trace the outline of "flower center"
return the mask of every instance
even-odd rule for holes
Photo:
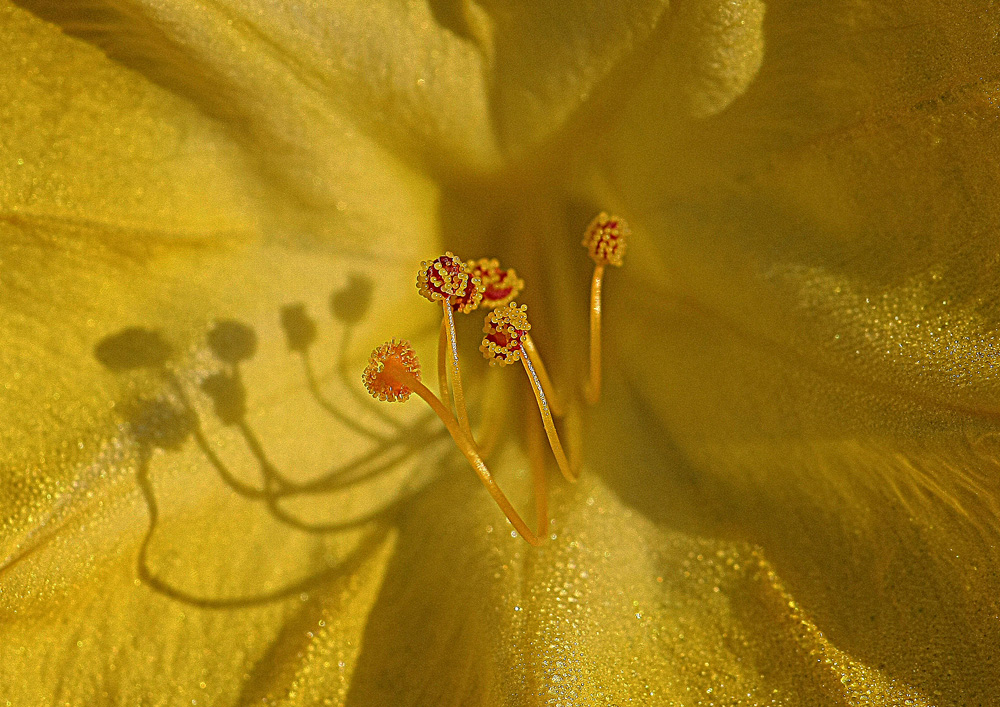
[[[408,342],[390,341],[374,350],[363,376],[367,390],[378,399],[389,402],[404,401],[415,391],[441,419],[455,442],[514,527],[530,544],[538,544],[546,531],[545,461],[538,452],[531,452],[531,466],[535,479],[538,531],[533,534],[496,485],[479,449],[482,435],[472,434],[460,372],[455,313],[468,314],[481,305],[491,310],[486,316],[480,350],[492,365],[503,367],[521,362],[526,373],[549,445],[561,473],[568,481],[575,482],[579,476],[581,444],[579,434],[572,439],[568,456],[564,448],[555,422],[566,410],[571,419],[578,419],[582,395],[590,405],[599,402],[601,384],[601,343],[602,281],[606,264],[621,266],[629,227],[622,220],[602,212],[586,229],[583,244],[595,263],[590,292],[590,318],[589,379],[573,384],[567,406],[561,404],[530,333],[526,304],[519,306],[511,300],[525,283],[511,269],[503,268],[495,258],[464,262],[450,252],[421,264],[417,277],[417,289],[425,299],[442,302],[444,315],[439,339],[438,360],[439,398],[419,380],[419,364]],[[454,414],[446,401],[452,398]]]

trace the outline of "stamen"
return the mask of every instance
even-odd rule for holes
[[[493,309],[504,306],[511,302],[524,289],[524,281],[518,277],[514,269],[502,269],[497,259],[482,259],[467,262],[474,277],[479,277],[484,287],[484,291],[481,306]]]
[[[477,308],[482,300],[485,289],[480,278],[473,275],[470,267],[450,252],[431,261],[423,261],[417,277],[417,287],[420,294],[432,302],[441,300],[444,313],[445,340],[439,343],[439,365],[444,359],[440,346],[446,343],[451,353],[450,370],[452,382],[452,396],[460,427],[471,438],[471,429],[466,408],[459,363],[454,321],[454,312],[468,313]],[[447,380],[439,371],[439,384],[444,395],[447,386]]]
[[[417,277],[417,288],[421,295],[432,302],[450,300],[453,311],[467,313],[476,309],[482,300],[485,289],[481,280],[473,274],[470,267],[450,252],[431,261],[423,261]]]
[[[527,305],[518,306],[513,302],[505,307],[493,310],[486,318],[483,338],[480,350],[492,365],[506,366],[521,361],[531,383],[548,440],[561,472],[568,481],[575,482],[579,475],[569,464],[559,438],[554,422],[548,396],[538,371],[543,368],[536,348],[525,345],[530,325],[527,320]]]
[[[414,351],[408,342],[392,340],[375,349],[371,355],[363,376],[366,387],[377,398],[388,401],[404,401],[414,392],[425,401],[439,417],[487,490],[521,536],[532,545],[539,546],[545,528],[539,528],[538,534],[532,532],[497,485],[487,466],[476,450],[473,440],[460,426],[453,415],[434,393],[420,381],[420,367]]]
[[[596,264],[592,281],[590,311],[590,377],[586,386],[585,394],[588,402],[594,404],[599,401],[601,388],[601,333],[602,285],[604,272],[606,265],[622,266],[625,251],[630,230],[624,220],[601,212],[587,227],[582,243]]]
[[[449,366],[452,384],[452,395],[460,426],[467,435],[472,439],[471,427],[469,422],[460,370],[454,316],[450,303],[446,300],[443,304],[444,320],[447,324],[447,343],[450,349],[451,357]]]
[[[373,350],[363,374],[363,381],[366,388],[373,397],[386,402],[405,402],[413,392],[396,373],[398,368],[419,380],[420,370],[419,361],[408,342],[393,339]]]

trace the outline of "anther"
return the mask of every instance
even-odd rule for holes
[[[467,263],[474,277],[478,277],[484,286],[484,290],[481,306],[493,309],[506,305],[519,295],[524,286],[524,281],[518,277],[514,269],[503,269],[496,258],[488,259],[484,258]]]
[[[460,427],[471,439],[472,435],[466,408],[459,363],[454,320],[454,312],[468,313],[478,307],[483,297],[484,288],[481,280],[474,276],[469,266],[450,252],[431,261],[423,261],[417,276],[417,288],[421,295],[433,302],[441,301],[444,315],[439,343],[438,369],[439,385],[443,397],[448,397],[448,381],[444,365],[449,349],[453,400]]]
[[[506,306],[495,310],[487,315],[484,327],[484,337],[480,346],[480,350],[492,365],[505,366],[519,362],[523,353],[522,344],[531,327],[527,320],[527,305],[518,306],[514,302]]]
[[[386,402],[405,402],[414,391],[404,382],[410,378],[420,381],[420,365],[415,353],[408,342],[392,340],[381,345],[373,351],[363,375],[363,381],[366,388],[373,397]],[[406,376],[399,376],[402,371]]]
[[[567,480],[576,482],[578,475],[567,459],[558,435],[553,418],[551,385],[540,356],[529,335],[530,325],[527,319],[527,305],[518,306],[513,302],[506,306],[494,310],[487,315],[483,331],[485,335],[479,349],[492,365],[506,366],[521,361],[531,384],[549,443],[561,472]]]
[[[449,252],[431,261],[423,261],[417,277],[417,288],[421,295],[431,301],[449,301],[454,312],[468,313],[476,309],[482,300],[485,289],[481,280],[474,275],[470,266]]]
[[[587,226],[582,243],[595,263],[591,290],[590,313],[590,375],[585,392],[588,402],[594,404],[599,400],[601,388],[601,335],[602,285],[604,272],[606,265],[622,266],[630,229],[624,220],[602,212]]]
[[[625,221],[617,217],[602,212],[593,219],[586,229],[582,243],[596,264],[622,266],[630,229]]]
[[[435,394],[420,381],[418,360],[409,342],[392,340],[373,350],[363,376],[366,387],[376,398],[387,401],[405,401],[412,392],[422,398],[441,419],[459,449],[464,455],[487,490],[521,536],[532,545],[540,545],[542,532],[546,529],[540,527],[537,534],[531,531],[498,486],[485,463],[479,454],[471,437],[460,426],[453,415]]]

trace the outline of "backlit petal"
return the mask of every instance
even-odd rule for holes
[[[952,705],[990,701],[998,635],[994,624],[981,618],[997,612],[1000,487],[996,484],[996,264],[998,127],[995,22],[984,22],[985,5],[968,2],[961,10],[930,3],[897,8],[874,2],[851,10],[828,5],[768,6],[765,24],[764,63],[748,90],[719,115],[699,121],[673,113],[655,125],[647,119],[657,98],[651,90],[635,107],[634,122],[623,127],[613,183],[636,217],[630,291],[623,286],[618,316],[646,317],[645,328],[619,329],[629,388],[663,424],[661,452],[679,468],[657,482],[666,498],[687,498],[665,516],[698,510],[699,523],[724,527],[762,546],[798,601],[840,647]],[[650,491],[637,484],[627,497],[641,499]],[[670,170],[647,156],[669,154]],[[652,370],[661,378],[656,391],[646,384]]]
[[[298,481],[319,477],[375,445],[323,409],[307,389],[301,362],[286,346],[279,318],[282,305],[301,303],[320,324],[312,353],[320,387],[339,409],[390,437],[397,433],[359,406],[337,375],[348,323],[331,319],[328,301],[336,293],[334,313],[343,318],[355,281],[372,284],[370,308],[352,329],[347,354],[360,361],[388,317],[399,317],[401,336],[421,333],[421,312],[407,312],[402,292],[411,293],[411,268],[432,241],[435,188],[372,143],[344,138],[340,157],[366,166],[334,175],[346,186],[356,174],[373,201],[321,228],[318,224],[339,210],[304,209],[260,173],[226,128],[191,105],[18,8],[0,8],[2,110],[0,330],[3,386],[0,494],[0,693],[12,704],[232,703],[271,691],[299,652],[301,631],[333,636],[336,649],[321,658],[325,693],[346,690],[363,625],[394,538],[388,520],[404,480],[419,484],[413,450],[359,492],[331,491],[282,501],[280,508],[304,526],[356,519],[387,509],[380,517],[337,532],[320,532],[279,520],[259,498],[244,498],[210,461],[213,452],[243,485],[261,488],[261,468],[235,429],[221,426],[200,383],[222,366],[205,337],[216,319],[238,319],[251,327],[258,342],[239,353],[246,396],[246,424],[274,465]],[[204,443],[196,444],[184,415],[197,415]],[[138,326],[140,346],[122,344]]]

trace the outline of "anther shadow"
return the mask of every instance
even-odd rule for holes
[[[204,377],[196,388],[185,383],[172,365],[173,349],[160,332],[142,327],[127,327],[100,340],[93,351],[96,359],[110,371],[121,376],[142,369],[162,379],[162,393],[154,399],[145,398],[122,406],[125,422],[138,451],[137,482],[148,510],[149,524],[137,558],[137,577],[150,588],[171,598],[205,608],[236,608],[280,600],[351,573],[386,537],[401,506],[418,490],[405,484],[376,507],[353,517],[313,523],[288,510],[283,503],[297,498],[352,491],[377,480],[440,438],[443,433],[432,431],[426,416],[407,426],[389,417],[396,432],[372,429],[340,409],[334,399],[325,397],[309,361],[309,350],[315,340],[317,327],[300,304],[283,307],[281,319],[290,352],[303,359],[305,383],[316,403],[338,421],[368,439],[371,444],[353,459],[339,462],[306,481],[296,481],[281,470],[247,417],[247,391],[241,368],[257,353],[257,334],[251,326],[232,320],[221,320],[207,333],[206,342],[218,365],[218,370]],[[150,556],[161,515],[150,464],[155,450],[175,452],[192,442],[225,485],[245,501],[262,504],[274,521],[300,532],[322,535],[373,526],[360,542],[341,562],[279,589],[240,597],[202,597],[160,578],[151,568]],[[248,482],[221,457],[206,434],[195,398],[201,394],[210,400],[217,422],[236,431],[252,460],[259,482]],[[345,352],[344,342],[367,311],[370,288],[356,278],[346,290],[334,294],[330,309],[346,325],[339,351]],[[342,383],[350,388],[345,364],[340,364]]]
[[[400,421],[387,413],[359,388],[356,375],[352,376],[349,367],[349,356],[358,324],[362,321],[370,305],[373,288],[372,282],[364,276],[352,274],[343,288],[332,293],[330,300],[330,313],[343,326],[336,357],[336,370],[341,389],[351,397],[354,404],[360,406],[369,416],[378,420],[380,426],[390,431],[376,429],[345,413],[321,391],[321,383],[314,367],[310,350],[317,338],[317,323],[310,317],[303,303],[288,304],[281,309],[280,318],[289,350],[300,358],[309,392],[319,406],[339,422],[359,434],[381,443],[389,441],[391,433],[399,433],[405,427]]]
[[[474,33],[470,27],[464,0],[428,0],[428,6],[436,22],[441,26],[464,40],[475,42],[476,38]]]

